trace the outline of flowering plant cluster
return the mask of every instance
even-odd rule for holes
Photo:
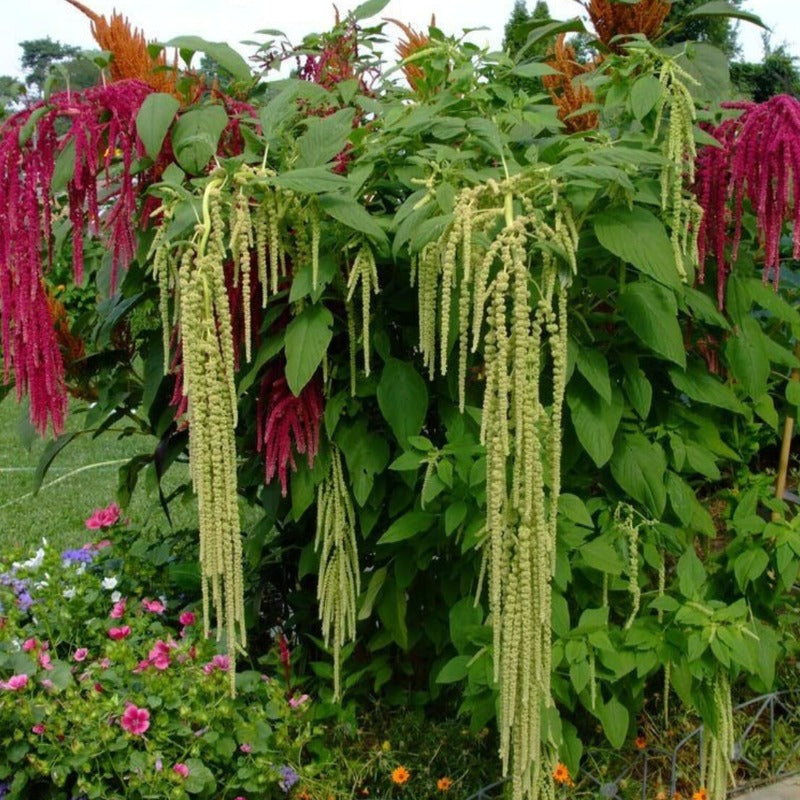
[[[57,552],[45,542],[32,557],[7,559],[0,553],[0,785],[5,797],[165,798],[206,797],[240,799],[286,797],[304,777],[320,768],[302,764],[304,748],[314,733],[309,718],[310,701],[287,696],[282,680],[252,669],[236,674],[237,698],[230,698],[228,690],[231,659],[202,634],[201,613],[167,598],[122,596],[118,576],[108,569],[120,556],[107,538],[83,547]],[[93,513],[86,525],[102,533],[119,518],[112,508]]]

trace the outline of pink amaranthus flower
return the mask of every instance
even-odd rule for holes
[[[120,724],[123,729],[135,736],[143,735],[148,729],[150,725],[150,713],[148,709],[144,708],[140,708],[129,702],[120,720]]]

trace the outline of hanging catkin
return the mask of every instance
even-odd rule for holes
[[[361,287],[362,346],[365,375],[370,376],[370,303],[371,295],[379,292],[377,268],[374,254],[371,247],[366,242],[362,242],[350,269],[347,286],[348,292],[346,299],[348,303],[351,303],[357,287]],[[351,340],[351,363],[352,359],[352,338]]]
[[[735,738],[730,687],[727,676],[719,669],[714,678],[712,689],[717,728],[716,733],[712,732],[708,725],[704,726],[703,744],[701,768],[701,785],[706,789],[708,800],[725,800],[730,779],[731,785],[735,785],[731,761],[734,752]]]
[[[555,556],[555,519],[560,482],[561,412],[566,376],[567,288],[575,263],[577,231],[546,166],[522,175],[461,190],[454,204],[454,220],[438,242],[427,244],[417,258],[416,269],[422,357],[431,375],[448,370],[450,317],[453,300],[458,299],[459,404],[464,408],[468,354],[484,342],[485,384],[480,438],[486,449],[486,561],[493,628],[495,680],[499,682],[500,752],[504,774],[510,773],[514,800],[548,796],[552,777],[541,765],[549,762],[550,742],[543,741],[542,716],[552,703],[550,692],[551,652],[551,580]],[[554,392],[549,407],[540,390],[540,377],[549,347]],[[473,240],[473,232],[481,234],[482,247]]]
[[[228,652],[234,663],[236,651],[245,647],[245,631],[241,543],[237,494],[236,455],[234,433],[237,415],[231,321],[223,269],[225,255],[224,232],[218,178],[209,183],[204,195],[203,218],[199,243],[186,248],[181,259],[179,308],[184,368],[184,393],[188,401],[190,467],[194,489],[198,498],[204,625],[207,634],[210,626],[209,606],[213,605],[220,635],[224,626]],[[229,671],[232,694],[235,689],[235,667],[233,662]]]
[[[320,562],[317,594],[318,598],[323,635],[326,646],[332,647],[334,666],[334,699],[341,698],[341,651],[346,641],[354,638],[356,631],[356,600],[360,590],[360,576],[356,538],[356,520],[353,506],[345,481],[340,452],[332,446],[330,471],[318,490],[316,539],[315,546],[320,555]]]

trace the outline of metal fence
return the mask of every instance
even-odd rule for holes
[[[800,771],[800,695],[796,692],[776,692],[751,699],[734,708],[735,743],[731,760],[736,783],[729,793],[733,796],[756,786],[770,783]],[[634,754],[620,754],[620,765],[608,764],[608,750],[587,750],[581,764],[581,788],[591,789],[596,796],[609,799],[640,796],[642,800],[652,800],[669,786],[669,799],[679,792],[683,798],[690,797],[692,788],[699,788],[702,771],[702,757],[705,726],[701,725],[680,740],[672,750],[649,746]],[[502,797],[504,781],[498,781],[471,795],[467,800],[498,800]]]

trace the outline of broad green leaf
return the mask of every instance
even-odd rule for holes
[[[288,385],[294,395],[298,396],[319,367],[331,341],[333,318],[331,314],[323,305],[308,306],[298,317],[290,322],[286,329],[285,340],[286,364],[286,377]]]
[[[613,747],[617,749],[621,748],[627,737],[629,722],[629,713],[625,706],[614,696],[605,704],[600,704],[597,713],[602,725],[604,733]]]
[[[626,207],[615,207],[601,212],[594,218],[594,230],[598,240],[604,248],[645,274],[664,285],[676,288],[680,286],[681,281],[676,267],[672,248],[667,232],[662,222],[651,212],[639,206],[630,209]]]
[[[389,447],[384,437],[367,430],[367,421],[362,418],[354,425],[347,427],[343,423],[339,423],[336,440],[345,456],[354,498],[360,506],[364,506],[373,486],[375,476],[384,470],[389,460]]]
[[[410,511],[394,521],[378,541],[377,544],[387,544],[400,542],[412,538],[418,534],[423,533],[429,530],[436,518],[435,515],[420,511]]]
[[[602,352],[587,346],[581,346],[577,354],[576,366],[578,370],[605,402],[610,404],[612,400],[608,363]]]
[[[521,78],[530,79],[544,77],[542,76],[557,74],[557,71],[545,62],[533,61],[528,62],[516,65],[511,71],[511,74]]]
[[[664,474],[667,466],[665,453],[658,444],[650,441],[641,433],[633,433],[618,438],[610,464],[612,475],[621,488],[637,501],[646,507],[654,519],[659,520],[666,504],[666,492],[664,482]]]
[[[446,663],[438,673],[436,677],[436,682],[444,684],[457,682],[463,680],[467,675],[469,663],[471,660],[471,656],[465,655],[460,655],[452,658]]]
[[[558,499],[558,511],[572,521],[579,525],[589,528],[594,528],[594,524],[591,516],[582,500],[574,494],[562,493]]]
[[[587,565],[594,569],[616,576],[621,575],[625,568],[625,563],[620,555],[614,547],[610,535],[603,535],[581,546],[580,553]]]
[[[408,437],[419,435],[426,417],[428,406],[428,393],[426,383],[410,362],[390,358],[383,368],[377,390],[377,399],[380,410],[401,446],[405,448],[408,444]]]
[[[623,357],[622,362],[625,373],[623,381],[623,387],[633,408],[641,419],[646,419],[650,412],[653,392],[652,385],[639,365],[636,357]]]
[[[368,19],[380,13],[388,4],[390,0],[368,0],[356,7],[352,14],[353,20],[358,21]]]
[[[672,291],[652,281],[641,280],[627,286],[619,298],[619,306],[624,318],[636,336],[657,354],[681,366],[686,366],[686,354],[678,316],[677,302]]]
[[[653,110],[660,99],[662,94],[662,89],[661,82],[652,75],[644,75],[636,80],[631,89],[631,108],[634,115],[637,120],[642,120]]]
[[[734,572],[739,587],[743,592],[748,583],[754,581],[763,574],[769,564],[769,556],[763,548],[758,547],[744,551],[738,556],[734,562]]]
[[[690,546],[684,553],[679,560],[676,569],[679,580],[679,587],[682,595],[687,598],[695,598],[700,596],[702,588],[706,579],[706,573],[704,568],[693,547]]]
[[[730,389],[715,376],[710,374],[704,364],[692,361],[684,372],[675,368],[669,368],[670,378],[674,386],[692,400],[726,409],[733,412],[742,414],[746,413],[746,409]]]
[[[452,534],[465,519],[468,511],[467,504],[462,500],[457,500],[448,506],[445,512],[445,532],[448,536]]]
[[[348,186],[347,178],[336,174],[324,167],[307,167],[300,169],[296,169],[273,176],[269,182],[279,187],[304,194],[316,194],[334,191],[339,188]]]
[[[355,109],[351,108],[345,108],[325,117],[310,117],[307,121],[307,130],[297,139],[298,155],[297,167],[302,169],[320,166],[329,162],[340,152],[344,149],[352,132]]]
[[[689,308],[695,317],[703,322],[720,327],[726,330],[730,330],[730,325],[724,316],[718,309],[715,302],[707,295],[691,287],[684,287],[684,297]]]
[[[770,365],[763,341],[764,336],[758,322],[753,317],[746,317],[741,322],[739,329],[735,334],[728,337],[725,347],[725,356],[733,374],[751,398],[755,400],[763,396],[767,390],[767,383],[770,372]]]
[[[678,65],[687,72],[698,83],[688,82],[688,88],[696,100],[706,102],[730,97],[731,87],[729,65],[727,57],[721,50],[706,42],[688,41],[666,48],[665,53],[675,58]]]
[[[755,14],[739,8],[732,4],[723,0],[714,0],[697,7],[685,14],[686,18],[718,17],[717,16],[744,20],[766,29],[767,27],[759,16]]]
[[[217,151],[219,139],[228,122],[227,114],[220,104],[193,109],[180,116],[172,129],[171,139],[173,151],[180,166],[189,174],[198,175],[202,173]]]
[[[73,178],[75,169],[76,147],[76,143],[74,138],[70,138],[63,147],[56,157],[51,180],[51,191],[54,196],[66,189],[68,182]]]
[[[202,52],[209,56],[220,66],[238,80],[250,80],[254,77],[246,60],[228,44],[223,42],[210,42],[198,36],[179,36],[167,42],[166,47],[174,47],[182,51]]]
[[[359,620],[368,619],[371,615],[374,604],[383,585],[387,576],[388,568],[384,566],[375,570],[370,577],[369,583],[365,592],[358,615]]]
[[[666,476],[666,487],[671,507],[683,526],[700,532],[712,538],[716,533],[713,521],[708,511],[698,500],[690,485],[675,473],[670,471]]]
[[[158,157],[162,147],[164,139],[180,107],[180,102],[170,94],[162,93],[153,93],[146,97],[136,116],[136,127],[138,135],[144,146],[148,156],[155,161]]]
[[[537,20],[530,24],[531,31],[524,46],[517,53],[517,58],[522,57],[527,50],[543,39],[552,37],[554,39],[558,34],[571,32],[586,33],[586,29],[583,23],[579,18],[576,17],[566,21]]]
[[[567,404],[570,410],[571,419],[580,443],[599,468],[610,459],[613,452],[613,440],[623,412],[623,399],[620,391],[615,385],[612,389],[612,403],[607,403],[589,386],[584,381],[572,379],[567,390]]]
[[[771,286],[764,285],[763,281],[753,278],[746,281],[747,290],[754,301],[760,306],[768,311],[770,315],[796,328],[800,323],[800,312],[780,294],[775,291]]]
[[[382,246],[388,246],[388,240],[383,229],[376,219],[362,206],[354,200],[344,195],[334,194],[323,194],[319,198],[320,207],[330,216],[347,227],[365,234]]]
[[[57,455],[71,442],[80,435],[81,431],[76,431],[62,434],[48,443],[41,455],[35,469],[33,480],[33,486],[32,490],[34,494],[37,494],[42,485],[45,476]]]
[[[470,595],[462,598],[453,605],[449,612],[449,627],[451,641],[458,652],[462,653],[466,651],[470,642],[470,638],[475,628],[481,626],[483,618],[483,611],[480,606],[476,606],[473,597]]]
[[[405,592],[399,589],[393,580],[389,579],[385,584],[384,591],[377,608],[379,617],[384,626],[391,634],[395,642],[404,650],[408,650],[408,633],[406,617],[407,603]]]

